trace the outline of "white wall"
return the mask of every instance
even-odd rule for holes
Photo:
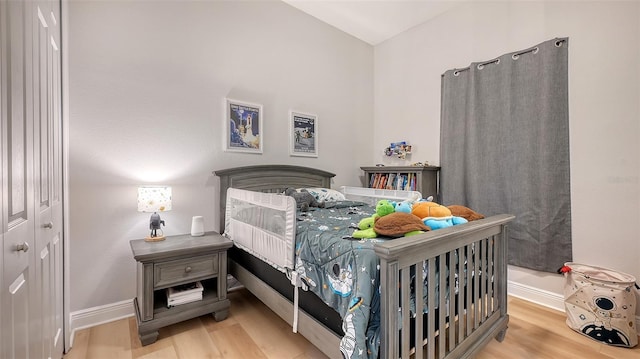
[[[163,214],[165,234],[189,233],[192,215],[204,215],[206,230],[218,230],[218,180],[211,171],[230,167],[264,163],[283,163],[317,167],[337,174],[334,185],[359,185],[360,165],[366,164],[371,149],[373,106],[373,48],[281,2],[143,2],[121,1],[104,2],[70,1],[68,14],[69,177],[71,312],[130,299],[135,296],[135,265],[128,241],[148,235],[149,214],[136,212],[137,185],[159,183],[173,186],[173,210]],[[263,155],[228,153],[222,150],[223,100],[226,96],[264,105]],[[289,157],[288,113],[291,109],[318,114],[319,158]]]
[[[574,261],[614,268],[640,278],[640,216],[640,93],[640,3],[636,2],[505,2],[465,4],[375,47],[375,112],[374,145],[378,151],[390,142],[405,138],[414,144],[412,161],[439,162],[440,77],[447,69],[467,67],[473,61],[489,60],[508,52],[524,49],[555,37],[569,37],[569,105],[570,125],[573,251]],[[510,266],[509,279],[517,285],[558,296],[562,295],[562,276]],[[371,162],[384,162],[380,150],[371,157]]]
[[[521,49],[555,37],[570,37],[569,64],[574,260],[618,269],[640,277],[640,189],[639,129],[640,108],[640,4],[632,2],[536,2],[461,4],[458,8],[383,43],[374,48],[280,2],[100,2],[70,1],[67,29],[70,155],[69,170],[71,311],[119,302],[135,296],[135,266],[127,241],[147,235],[148,214],[136,213],[136,189],[139,184],[160,183],[174,186],[174,209],[164,214],[166,234],[188,233],[191,215],[204,215],[207,230],[217,230],[218,181],[211,171],[229,167],[261,163],[286,163],[313,166],[337,173],[334,185],[359,185],[359,166],[391,161],[382,157],[382,150],[391,141],[408,140],[415,146],[411,160],[439,164],[440,75],[446,70]],[[263,155],[222,152],[222,100],[226,96],[264,104],[265,146]],[[287,118],[290,107],[319,114],[319,158],[288,157]],[[511,267],[509,280],[535,291],[561,295],[561,276]]]

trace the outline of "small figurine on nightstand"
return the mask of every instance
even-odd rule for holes
[[[148,242],[161,241],[165,239],[160,225],[165,225],[165,221],[161,220],[160,216],[158,212],[168,211],[172,209],[172,194],[171,187],[167,186],[142,186],[138,188],[138,212],[144,212],[151,213],[149,228],[151,230],[150,235],[144,239]],[[158,230],[160,230],[160,234],[158,236]]]
[[[161,228],[161,225],[165,225],[165,221],[161,219],[159,214],[155,213],[154,212],[151,216],[150,221],[150,238],[155,241],[164,239]],[[157,231],[160,230],[161,233],[158,237]]]

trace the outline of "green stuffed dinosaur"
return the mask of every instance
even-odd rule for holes
[[[379,200],[376,205],[376,213],[370,217],[364,218],[358,223],[358,229],[353,233],[352,237],[361,239],[366,238],[374,238],[378,236],[374,229],[374,224],[376,219],[387,215],[395,211],[395,204],[387,200]]]
[[[373,230],[375,220],[373,216],[367,217],[362,219],[358,224],[358,230],[354,231],[352,237],[360,239],[367,238],[373,238],[377,237],[377,233]]]
[[[374,217],[382,217],[391,213],[395,212],[395,203],[393,203],[387,200],[381,200],[377,202],[376,207],[376,214],[374,214]]]

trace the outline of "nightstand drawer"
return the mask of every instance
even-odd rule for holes
[[[154,288],[158,288],[170,286],[175,284],[187,282],[191,280],[196,280],[200,278],[214,275],[218,273],[218,254],[210,255],[171,261],[161,262],[154,264]]]

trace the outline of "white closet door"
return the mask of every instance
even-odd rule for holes
[[[62,201],[61,118],[60,107],[61,99],[60,58],[59,2],[42,1],[33,3],[31,11],[33,18],[34,41],[32,54],[34,74],[33,88],[34,98],[34,170],[36,213],[35,242],[36,254],[34,264],[38,279],[34,290],[38,295],[33,304],[41,317],[41,330],[43,353],[43,358],[61,358],[63,346],[62,323],[62,265]],[[33,333],[39,329],[34,327]]]
[[[0,197],[2,205],[2,254],[0,258],[1,279],[0,294],[0,358],[61,358],[63,349],[63,324],[62,279],[63,275],[62,212],[61,64],[60,47],[60,1],[0,1],[0,111],[2,118],[0,150],[2,190]]]
[[[30,49],[30,33],[25,14],[27,3],[15,1],[6,2],[2,1],[0,5],[1,26],[3,95],[2,102],[2,138],[3,202],[2,219],[4,230],[3,237],[3,278],[1,290],[2,302],[2,358],[33,358],[29,344],[39,338],[33,338],[29,327],[30,319],[38,320],[31,307],[31,291],[34,274],[30,259],[34,253],[34,230],[33,163],[33,127],[31,87],[29,83],[31,75],[27,53]]]

